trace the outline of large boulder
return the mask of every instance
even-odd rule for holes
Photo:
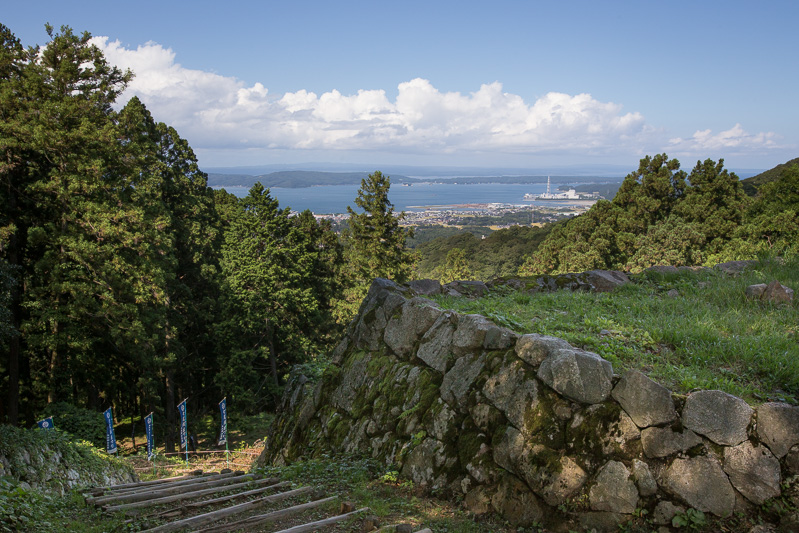
[[[393,281],[377,277],[372,283],[367,294],[359,309],[358,315],[350,325],[348,333],[357,348],[377,351],[380,347],[386,325],[396,309],[406,303],[405,293],[409,292],[407,288],[400,286]]]
[[[757,265],[759,261],[753,260],[741,260],[739,261],[731,261],[718,264],[713,268],[730,275],[738,275],[744,271]]]
[[[649,458],[662,458],[674,454],[686,451],[698,445],[702,444],[702,439],[689,429],[685,429],[680,432],[675,431],[670,428],[664,428],[650,427],[642,431],[641,438],[644,454]]]
[[[499,371],[488,378],[482,390],[485,397],[492,405],[502,413],[513,426],[520,430],[525,431],[525,418],[531,415],[537,403],[537,383],[531,371],[530,375],[521,361],[516,361],[503,367]]]
[[[585,272],[585,281],[591,286],[593,291],[598,292],[609,292],[617,288],[630,282],[629,277],[623,272],[619,271],[597,270],[594,270]]]
[[[535,334],[527,334],[519,337],[516,342],[515,349],[516,355],[526,363],[537,369],[545,359],[558,353],[563,350],[570,350],[574,348],[566,341],[562,339],[550,336]]]
[[[754,446],[748,441],[737,446],[724,448],[724,469],[734,487],[744,496],[753,503],[760,505],[767,500],[780,494],[780,483],[781,479],[779,462],[765,446]]]
[[[455,354],[473,353],[487,349],[508,349],[516,342],[517,335],[506,328],[501,328],[481,315],[470,314],[459,317],[456,330],[453,335],[452,345]]]
[[[582,350],[573,349],[569,350],[561,350],[546,358],[540,365],[537,375],[545,383],[557,392],[577,402],[588,404],[593,404],[603,402],[609,397],[612,387],[612,379],[613,375],[611,363],[596,354]]]
[[[639,498],[639,494],[634,482],[631,478],[631,473],[623,463],[611,460],[602,467],[597,475],[596,482],[589,491],[589,500],[592,509],[596,511],[605,511],[617,513],[630,514],[636,509]]]
[[[523,479],[531,489],[549,505],[555,506],[574,494],[582,487],[589,475],[570,457],[559,453],[542,445],[532,443],[519,431],[509,426],[494,449],[494,460],[499,466]]]
[[[638,489],[639,494],[643,497],[651,496],[656,494],[658,489],[657,483],[648,466],[645,462],[634,458],[633,463],[633,478]]]
[[[686,502],[689,506],[704,512],[710,512],[719,517],[725,517],[731,514],[735,505],[735,492],[727,477],[716,459],[709,456],[700,456],[692,458],[677,458],[664,474],[664,487],[673,494]]]
[[[432,301],[417,297],[407,301],[401,306],[399,316],[396,315],[389,319],[384,332],[384,342],[397,356],[407,359],[412,355],[413,350],[422,337],[443,313]]]
[[[491,506],[513,526],[528,526],[542,522],[548,511],[545,505],[532,493],[528,489],[524,483],[512,475],[505,474],[498,485],[497,490],[491,499]]]
[[[753,410],[748,404],[741,399],[724,392],[716,390],[694,392],[687,397],[682,413],[684,426],[708,438],[717,444],[735,446],[748,438],[747,429],[751,421]]]
[[[793,289],[784,286],[775,280],[768,284],[761,297],[763,300],[775,303],[791,303],[793,299],[794,293]]]
[[[631,371],[624,374],[612,392],[613,398],[620,403],[622,407],[629,415],[638,427],[643,428],[670,423],[676,419],[677,415],[670,391],[664,387],[656,383],[638,371]]]
[[[772,402],[760,405],[757,409],[757,431],[758,437],[772,452],[778,458],[784,457],[794,444],[799,444],[799,407],[779,402]]]
[[[452,312],[443,312],[437,319],[424,335],[421,340],[416,353],[416,357],[432,368],[443,374],[451,364],[453,358],[452,349],[453,336],[457,326],[457,317]]]
[[[411,290],[418,295],[429,296],[440,294],[442,291],[442,285],[438,280],[428,279],[424,279],[420,280],[415,280],[408,282],[408,285]]]
[[[441,398],[456,409],[463,406],[465,397],[469,392],[472,384],[482,371],[485,364],[485,355],[466,355],[457,359],[451,369],[446,374],[443,379],[440,389]]]
[[[489,289],[485,283],[480,281],[453,281],[443,286],[441,291],[445,294],[456,297],[460,296],[464,296],[472,298],[478,298],[483,296],[488,293]]]

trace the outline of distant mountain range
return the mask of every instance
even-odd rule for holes
[[[295,170],[296,171],[280,171],[257,175],[237,174],[208,173],[208,184],[213,187],[250,187],[259,181],[264,187],[300,188],[327,185],[358,185],[368,176],[369,172],[349,172],[345,173]],[[403,183],[416,180],[403,176],[391,175],[391,183]]]
[[[368,176],[369,172],[346,172],[294,171],[282,171],[258,175],[208,173],[208,184],[213,187],[250,187],[258,181],[265,187],[299,188],[328,185],[358,185]],[[390,174],[391,184],[412,184],[421,182],[469,184],[497,183],[502,184],[535,184],[546,183],[549,176],[544,175],[496,176],[469,176],[447,177],[435,176],[420,178],[414,178],[403,175]],[[554,175],[550,177],[553,185],[563,183],[615,183],[623,181],[621,177],[587,176],[558,176]]]
[[[468,177],[491,176],[548,176],[588,176],[623,177],[635,168],[619,165],[574,165],[530,168],[514,167],[470,167],[387,165],[330,163],[305,163],[301,164],[277,164],[250,166],[222,167],[207,167],[202,170],[209,174],[260,176],[290,171],[311,171],[335,173],[370,173],[378,170],[392,177],[399,175],[417,178],[422,177]]]
[[[392,184],[417,183],[421,180],[428,182],[468,184],[473,183],[533,184],[544,183],[550,177],[553,184],[595,183],[602,184],[621,182],[630,169],[626,167],[606,165],[592,166],[580,166],[534,169],[433,167],[389,166],[381,168],[382,173],[390,176]],[[299,188],[328,185],[359,185],[373,170],[353,170],[351,165],[311,163],[302,169],[289,165],[273,165],[242,167],[211,167],[204,169],[208,176],[208,184],[213,187],[250,187],[258,182],[267,187]],[[740,176],[751,176],[759,171],[744,170],[735,172]],[[335,171],[336,167],[350,169],[347,171]]]

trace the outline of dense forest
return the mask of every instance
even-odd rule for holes
[[[276,400],[281,378],[293,364],[315,362],[334,340],[340,324],[348,320],[374,276],[403,280],[411,274],[412,256],[404,245],[409,231],[399,226],[387,199],[388,179],[379,173],[363,177],[347,233],[341,238],[309,212],[295,213],[281,208],[266,188],[256,183],[244,199],[209,188],[190,145],[172,128],[156,120],[135,96],[121,108],[114,104],[134,74],[112,67],[85,34],[47,28],[51,40],[45,47],[25,49],[7,27],[0,25],[0,324],[0,392],[3,398],[0,421],[30,426],[37,417],[76,405],[98,412],[112,406],[117,417],[157,413],[157,420],[166,420],[167,450],[173,450],[176,404],[188,397],[191,410],[208,411],[225,395],[234,410],[254,412],[271,407]]]
[[[376,276],[402,281],[415,277],[489,280],[495,277],[604,268],[637,270],[653,264],[691,265],[752,256],[765,251],[787,254],[799,252],[799,166],[788,166],[758,188],[755,198],[746,195],[739,179],[714,161],[699,162],[689,174],[665,154],[642,159],[640,168],[626,177],[614,199],[600,201],[584,215],[539,228],[523,225],[483,234],[479,218],[468,231],[425,228],[415,242],[388,200],[389,178],[379,172],[359,177],[361,187],[341,233],[308,212],[296,213],[281,207],[262,183],[254,184],[244,199],[210,187],[189,144],[172,128],[156,120],[137,97],[122,105],[116,101],[133,76],[110,65],[86,35],[48,27],[50,41],[45,47],[25,49],[9,29],[0,24],[0,398],[0,422],[28,426],[44,414],[77,407],[99,412],[113,406],[117,418],[157,413],[169,452],[175,448],[176,404],[187,398],[190,411],[210,412],[225,395],[232,411],[255,412],[274,407],[284,377],[293,364],[319,367]]]

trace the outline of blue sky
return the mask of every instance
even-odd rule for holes
[[[398,2],[314,1],[138,2],[5,2],[0,19],[27,45],[46,44],[45,22],[92,33],[110,60],[138,74],[123,98],[138,94],[157,119],[174,126],[189,140],[204,167],[280,163],[330,162],[380,164],[529,167],[582,164],[635,166],[642,155],[666,152],[690,167],[699,159],[725,159],[728,168],[768,168],[799,156],[799,34],[795,31],[799,2],[658,2],[408,1]]]

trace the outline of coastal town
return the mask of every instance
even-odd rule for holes
[[[490,219],[486,225],[496,230],[519,225],[538,226],[579,215],[587,211],[596,201],[595,199],[560,204],[542,205],[495,203],[478,203],[424,206],[415,207],[404,212],[404,217],[399,225],[411,227],[436,225],[443,226],[460,226],[466,223],[473,223],[474,219]],[[316,219],[328,219],[336,225],[348,220],[349,214],[315,214]]]

